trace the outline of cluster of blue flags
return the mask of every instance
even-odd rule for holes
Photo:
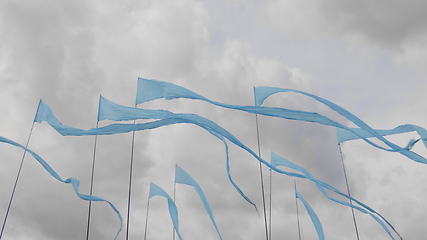
[[[217,106],[250,113],[286,119],[316,123],[336,128],[338,143],[356,139],[361,139],[373,146],[382,150],[399,153],[414,161],[426,164],[427,160],[410,149],[421,140],[427,148],[427,132],[424,128],[414,125],[402,125],[390,130],[382,130],[374,129],[353,114],[341,107],[325,99],[312,94],[297,90],[267,87],[254,87],[255,101],[255,106],[246,106],[227,104],[209,99],[183,87],[170,83],[140,78],[138,79],[136,104],[139,104],[161,98],[168,99],[184,98],[204,101]],[[191,124],[202,128],[225,144],[225,159],[227,176],[232,185],[244,200],[256,208],[255,204],[244,192],[233,179],[230,170],[228,150],[228,142],[246,151],[255,159],[274,171],[289,176],[308,180],[313,183],[322,195],[334,202],[355,209],[372,217],[386,232],[393,239],[399,235],[391,223],[383,216],[365,204],[313,176],[308,170],[274,153],[271,156],[271,162],[266,161],[231,133],[211,120],[195,114],[183,113],[174,113],[170,111],[146,109],[119,105],[101,96],[99,97],[98,121],[110,120],[119,122],[97,128],[87,129],[81,129],[66,125],[59,121],[49,106],[40,99],[34,122],[46,122],[59,133],[64,136],[108,135],[159,128],[165,126],[175,124]],[[264,100],[273,95],[280,92],[301,94],[311,98],[325,105],[355,124],[359,128],[350,128],[319,113],[302,111],[283,108],[262,106]],[[26,150],[58,181],[72,184],[75,193],[82,199],[86,200],[107,202],[117,215],[120,225],[116,238],[121,230],[122,218],[116,207],[108,201],[98,197],[81,194],[78,190],[79,181],[73,178],[65,179],[61,178],[40,156],[21,145],[6,138],[0,137],[0,141]],[[223,239],[210,207],[206,196],[199,184],[181,167],[176,166],[175,183],[191,186],[198,195],[220,240]],[[150,187],[149,197],[160,196],[167,199],[169,211],[174,228],[180,240],[183,239],[179,230],[178,210],[173,200],[163,189],[152,183]],[[295,196],[302,202],[311,218],[319,239],[324,239],[324,232],[319,219],[310,205],[298,191]],[[405,147],[401,147],[385,138],[384,136],[414,131],[419,135],[418,139],[409,141]],[[120,123],[120,121],[147,119],[153,121],[133,124]],[[347,199],[351,199],[353,203],[341,200],[329,194],[331,191]],[[369,139],[375,138],[387,146],[380,146]],[[280,168],[280,165],[292,170],[286,171]]]

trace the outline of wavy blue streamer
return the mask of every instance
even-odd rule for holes
[[[174,229],[178,236],[180,240],[182,240],[183,239],[179,231],[179,222],[178,211],[176,206],[172,198],[161,188],[157,185],[153,183],[150,183],[149,199],[150,198],[156,196],[160,196],[166,198],[168,202],[168,206],[169,212],[173,225]]]
[[[319,240],[323,240],[325,239],[323,229],[320,221],[314,210],[313,210],[311,206],[297,190],[295,193],[296,198],[298,198],[304,205],[309,215],[317,233],[318,238]]]
[[[427,164],[427,159],[421,156],[414,152],[410,151],[410,147],[414,145],[414,141],[410,141],[407,146],[403,148],[389,141],[385,138],[379,133],[364,122],[356,116],[345,109],[332,102],[328,100],[312,94],[303,91],[292,89],[288,89],[272,87],[256,87],[254,90],[256,97],[256,104],[262,104],[265,99],[274,94],[282,92],[286,93],[291,92],[301,94],[309,97],[325,105],[331,109],[347,119],[356,125],[362,130],[367,132],[374,137],[381,141],[385,144],[391,148],[389,149],[385,148],[378,145],[374,143],[364,136],[359,134],[359,131],[356,131],[352,128],[345,127],[341,127],[341,128],[351,132],[372,145],[383,150],[394,152],[398,152],[403,155],[417,162]],[[411,125],[419,132],[422,137],[427,135],[427,131],[421,127],[415,125]],[[427,138],[423,139],[425,147],[427,145]]]
[[[280,173],[289,175],[286,171],[276,168],[260,157],[253,151],[233,135],[226,130],[210,120],[194,114],[175,114],[171,117],[151,122],[136,124],[112,124],[104,127],[85,130],[71,127],[64,125],[57,120],[48,106],[41,101],[39,107],[41,113],[37,115],[37,122],[45,121],[47,122],[62,135],[80,136],[85,135],[108,135],[142,130],[159,128],[160,127],[180,123],[187,123],[196,125],[206,130],[214,136],[225,143],[225,138],[226,139],[246,151],[263,164],[275,171]],[[321,185],[329,190],[334,191],[338,194],[346,198],[351,199],[361,207],[355,206],[346,202],[331,197],[325,192],[323,188],[319,189],[329,199],[340,204],[351,207],[368,214],[379,222],[384,229],[389,232],[384,222],[388,225],[395,231],[393,226],[381,215],[356,199],[341,192],[329,185]],[[125,107],[122,111],[135,111],[135,119],[139,116],[139,112],[145,110],[138,108],[129,108]],[[240,190],[237,185],[232,184],[238,191]],[[302,174],[297,174],[296,176],[305,178]],[[314,178],[306,178],[314,182]],[[374,215],[378,215],[383,221],[379,219]],[[228,145],[225,144],[227,152],[228,152]],[[247,197],[240,192],[243,197]],[[228,160],[228,153],[227,155],[227,162]],[[249,202],[247,198],[244,198]]]
[[[404,124],[406,125],[400,125],[395,128],[391,129],[383,130],[385,129],[375,129],[375,130],[379,135],[384,136],[399,134],[404,133],[415,132],[419,135],[421,140],[422,140],[425,147],[427,147],[427,132],[425,129],[418,126],[409,124]],[[360,135],[366,138],[370,138],[375,137],[370,133],[360,128],[352,128],[353,131],[358,132],[358,136],[349,131],[342,129],[337,129],[337,139],[338,143],[344,143],[342,142],[353,140],[360,139]],[[410,145],[412,144],[407,144]]]
[[[244,106],[227,104],[211,100],[183,87],[170,83],[154,80],[139,78],[138,81],[136,104],[162,98],[169,100],[176,98],[180,98],[195,99],[207,102],[217,106],[243,111],[250,113],[281,118],[286,119],[313,122],[324,125],[344,129],[358,135],[358,132],[325,116],[317,113],[286,109],[260,106]],[[409,150],[410,144],[406,148],[402,148],[395,144],[387,140],[378,134],[365,123],[351,113],[335,104],[317,96],[290,89],[289,91],[299,92],[308,96],[312,97],[325,104],[342,114],[350,118],[355,124],[369,132],[390,147],[390,149],[379,145],[362,136],[359,137],[373,146],[386,151],[398,152],[417,162],[427,164],[427,159]],[[263,99],[260,95],[264,93],[264,90],[271,87],[255,87],[254,92],[257,105],[263,102],[259,99]],[[280,89],[280,91],[286,91],[289,89]],[[279,92],[279,88],[272,88]],[[269,95],[276,93],[274,91]]]
[[[324,233],[322,225],[318,217],[315,212],[312,208],[311,206],[304,198],[296,189],[296,186],[295,188],[295,197],[299,199],[304,205],[308,213],[317,233],[318,239],[323,240],[324,240]],[[281,157],[272,157],[271,160],[271,164],[276,167],[281,166],[287,166],[286,162],[290,162],[288,161],[281,160],[285,158]]]
[[[65,179],[60,176],[44,159],[34,152],[20,144],[13,141],[4,137],[0,136],[0,142],[6,143],[24,150],[31,154],[46,171],[53,177],[57,180],[63,183],[71,184],[76,195],[80,198],[87,201],[95,201],[106,202],[113,210],[116,214],[120,222],[120,226],[114,238],[116,240],[118,236],[122,229],[122,221],[123,223],[122,217],[118,209],[109,201],[96,196],[87,195],[79,193],[79,187],[80,183],[78,179],[74,178],[69,178]]]
[[[362,212],[371,216],[378,223],[382,226],[382,227],[392,239],[395,239],[390,231],[387,226],[389,226],[396,234],[401,239],[402,239],[400,235],[390,223],[380,214],[366,205],[357,200],[352,197],[342,193],[337,189],[330,185],[322,181],[315,178],[309,171],[302,167],[278,155],[279,154],[271,153],[271,164],[274,166],[284,166],[297,171],[301,172],[303,174],[284,171],[284,174],[295,177],[307,179],[315,183],[318,189],[324,196],[333,201],[343,205],[351,207]],[[365,209],[360,208],[349,203],[332,197],[324,190],[329,190],[349,199],[355,202],[361,206],[365,208]],[[376,214],[377,216],[373,215]]]
[[[219,230],[215,220],[211,209],[206,196],[205,195],[202,189],[198,183],[183,169],[180,166],[176,165],[175,176],[175,183],[185,184],[191,186],[192,186],[199,196],[200,200],[201,200],[206,211],[217,233],[219,238],[222,240],[222,237]]]
[[[228,146],[221,136],[216,136],[223,141],[226,147],[227,165],[227,175],[230,181],[240,194],[249,202],[250,200],[246,198],[246,196],[242,193],[240,189],[234,182],[230,175],[229,163],[228,154]],[[142,114],[137,112],[140,111],[145,111],[145,109],[136,110],[134,109],[125,107],[120,110],[119,110],[118,106],[120,106],[121,105],[116,105],[116,120],[120,120],[120,111],[124,111],[126,112],[122,115],[128,116],[132,115],[127,111],[136,111],[135,116],[140,115]],[[344,205],[351,207],[353,207],[353,205],[349,205],[348,203],[338,200],[329,196],[323,189],[323,188],[318,189],[328,198],[331,200]],[[374,211],[374,210],[363,204],[362,206],[368,208],[370,212],[371,211],[380,216],[396,233],[398,235],[393,226],[384,218],[378,213]],[[373,215],[371,215],[387,232],[390,236],[390,233],[384,223]],[[343,196],[347,196],[348,197],[347,195],[343,195],[337,190],[328,185],[328,189],[331,189],[337,193]],[[369,214],[367,211],[359,208],[358,210]],[[168,114],[172,114],[174,113],[168,112]],[[314,179],[311,175],[310,173],[311,179]],[[304,171],[303,167],[300,169]],[[361,203],[356,200],[356,202],[360,203],[361,205]],[[103,104],[107,103],[109,102],[103,102],[105,103]],[[111,100],[110,103],[112,103]]]

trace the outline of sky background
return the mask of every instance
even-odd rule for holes
[[[376,128],[392,128],[400,124],[411,123],[426,127],[425,92],[427,88],[427,2],[419,0],[398,1],[392,0],[366,1],[336,0],[198,1],[192,0],[170,1],[146,1],[142,0],[104,1],[2,0],[0,5],[0,135],[25,144],[39,99],[49,104],[63,123],[82,128],[95,128],[99,94],[123,105],[134,106],[137,77],[144,77],[175,83],[191,89],[209,98],[228,103],[246,105],[253,104],[252,86],[267,85],[308,91],[328,99],[346,108]],[[130,240],[143,238],[149,181],[155,182],[172,195],[175,163],[181,165],[201,184],[208,198],[224,239],[264,239],[263,219],[238,195],[226,178],[224,146],[221,142],[196,126],[182,124],[136,133]],[[427,234],[426,224],[427,166],[412,161],[398,154],[381,151],[361,141],[351,141],[342,146],[353,196],[383,214],[397,229],[405,239],[419,239]],[[77,198],[70,187],[54,180],[31,158],[27,155],[3,239],[62,239],[66,240],[85,239],[88,203]],[[309,169],[314,175],[344,191],[345,185],[334,129],[314,124],[259,117],[261,152],[267,161],[273,151]],[[64,177],[78,177],[81,181],[81,191],[88,194],[94,137],[63,137],[44,123],[35,124],[30,146]],[[125,217],[126,210],[131,142],[131,133],[112,136],[99,136],[96,157],[94,194],[112,201]],[[140,105],[142,107],[200,114],[219,123],[253,149],[257,149],[255,117],[245,113],[224,109],[200,102],[182,99],[170,101],[160,100]],[[299,190],[312,205],[322,222],[327,240],[356,239],[350,209],[327,201],[310,182],[298,180]],[[297,239],[297,228],[292,178],[273,173],[273,211],[272,239]],[[194,191],[188,186],[178,185],[176,189],[182,236],[186,239],[218,239]],[[232,175],[247,195],[261,207],[261,200],[258,164],[250,155],[235,147],[230,147]],[[21,150],[2,144],[0,148],[0,216],[3,220],[22,154]],[[147,239],[172,239],[172,232],[166,201],[156,197],[150,204]],[[118,223],[112,211],[104,203],[94,203],[92,210],[91,240],[113,239]],[[322,105],[302,96],[279,94],[265,101],[265,106],[278,106],[322,113],[350,126],[346,121]],[[367,215],[356,213],[361,239],[389,239],[383,230]],[[302,239],[315,239],[315,232],[305,211],[300,204]],[[404,134],[388,138],[402,145],[416,135]],[[413,149],[426,157],[427,152],[421,144]]]

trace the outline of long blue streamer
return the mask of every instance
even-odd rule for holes
[[[307,179],[315,183],[318,189],[324,196],[333,201],[343,205],[348,206],[360,211],[373,217],[376,222],[379,223],[391,238],[391,239],[395,239],[387,226],[388,226],[402,239],[398,232],[395,229],[384,217],[374,210],[354,198],[342,193],[337,189],[330,185],[322,181],[315,178],[309,171],[302,167],[272,152],[271,157],[271,164],[277,166],[284,166],[297,171],[301,173],[297,173],[284,171],[284,174],[295,177]],[[347,202],[331,197],[325,190],[329,190],[354,201],[365,209],[355,206]],[[373,215],[376,214],[377,216]]]
[[[118,209],[109,201],[96,196],[87,195],[79,193],[79,187],[80,183],[78,179],[74,178],[69,178],[65,179],[60,176],[44,159],[30,149],[26,148],[22,145],[4,137],[0,136],[0,142],[1,142],[15,146],[24,150],[31,154],[44,169],[53,177],[57,180],[63,183],[71,184],[76,195],[80,198],[87,201],[95,201],[106,202],[113,210],[116,214],[120,222],[120,226],[114,238],[116,240],[118,236],[122,229],[122,221],[123,223],[122,217]]]
[[[287,119],[318,123],[320,124],[344,129],[358,135],[358,132],[323,115],[317,113],[293,110],[282,108],[265,107],[261,106],[244,106],[227,104],[211,100],[183,87],[171,83],[154,80],[139,78],[138,81],[136,104],[141,103],[161,98],[169,99],[180,98],[195,99],[204,101],[221,107],[243,111],[250,113]],[[361,128],[369,132],[377,138],[386,144],[391,148],[386,148],[379,145],[362,136],[359,137],[373,146],[386,151],[398,152],[415,161],[422,163],[427,164],[427,159],[409,150],[410,144],[406,147],[402,148],[397,145],[392,143],[381,136],[365,123],[351,113],[335,104],[317,96],[306,93],[296,90],[289,89],[271,88],[275,91],[267,91],[271,87],[256,87],[254,91],[257,105],[261,105],[265,95],[272,94],[282,91],[293,91],[301,93],[314,98],[319,101],[327,105],[348,118]]]
[[[310,205],[299,192],[298,193],[295,187],[295,197],[299,199],[304,205],[307,211],[316,230],[318,237],[318,239],[323,240],[324,240],[324,235],[323,228],[319,219],[315,212]],[[283,157],[277,158],[279,157],[275,157],[271,159],[271,164],[276,167],[281,166],[287,166],[286,161],[282,161]]]
[[[384,136],[392,135],[397,134],[413,132],[417,132],[420,137],[423,141],[423,142],[426,148],[427,146],[427,132],[425,129],[415,125],[406,124],[404,125],[399,125],[398,127],[391,129],[384,130],[382,129],[377,129],[375,130],[379,135]],[[358,132],[358,136],[349,131],[342,129],[337,129],[337,139],[338,143],[344,143],[342,142],[358,139],[362,136],[366,138],[370,138],[374,137],[372,134],[362,129],[358,128],[352,128],[353,131]]]
[[[185,184],[191,186],[192,186],[199,196],[200,200],[201,200],[206,211],[217,233],[219,238],[222,240],[222,237],[219,230],[215,220],[211,209],[206,196],[205,195],[202,189],[198,183],[183,169],[180,166],[176,165],[175,178],[175,183]]]
[[[115,104],[115,110],[116,116],[113,118],[116,120],[120,120],[120,115],[122,115],[121,111],[125,111],[123,113],[124,116],[129,116],[133,115],[129,112],[135,112],[134,116],[141,116],[146,109],[139,109],[124,107],[120,108],[118,104]],[[230,175],[228,155],[228,146],[222,137],[217,137],[223,141],[226,147],[227,163],[227,175],[229,179],[233,185],[245,199],[249,202],[245,195],[241,192],[240,188],[235,184]],[[342,201],[335,199],[331,197],[321,188],[322,193],[331,200],[336,202],[350,207],[354,207],[354,206]],[[371,209],[367,206],[362,204],[362,206],[368,209],[368,210],[377,214],[395,231],[392,225],[388,222],[378,213]],[[390,233],[384,223],[375,216],[371,215],[375,220],[381,224],[381,225],[388,233],[390,236]],[[104,101],[101,107],[106,106],[106,109],[111,108],[107,105],[114,102],[109,101]],[[331,189],[342,196],[349,197],[344,194],[335,189]],[[167,114],[171,116],[174,113],[168,112]],[[368,212],[362,210],[364,209],[357,209],[369,214]],[[256,158],[261,161],[257,156],[255,155]],[[128,118],[128,120],[132,120],[132,118]],[[360,204],[362,203],[355,200]],[[329,186],[329,188],[333,187]],[[151,110],[154,111],[156,110]]]
[[[345,127],[341,127],[341,128],[351,132],[372,145],[384,150],[394,152],[398,152],[403,155],[417,162],[427,164],[427,159],[409,150],[419,140],[413,141],[412,139],[404,149],[395,144],[389,141],[385,138],[379,133],[364,122],[356,116],[345,109],[332,102],[328,100],[312,94],[303,91],[292,89],[288,89],[272,87],[257,87],[254,89],[256,101],[256,104],[261,105],[265,99],[274,94],[282,92],[286,93],[291,92],[301,94],[309,97],[325,105],[331,109],[347,119],[359,127],[363,131],[365,131],[385,144],[391,148],[389,149],[385,148],[378,145],[372,142],[365,137],[364,134],[359,134],[360,132],[351,128]],[[427,132],[424,128],[414,125],[407,125],[412,127],[414,130],[411,131],[417,131],[420,135],[423,141],[425,146],[427,147]]]
[[[112,124],[104,127],[85,130],[71,127],[64,125],[57,120],[48,106],[41,101],[39,106],[40,114],[37,114],[37,122],[45,121],[47,122],[62,135],[78,136],[87,135],[106,135],[130,132],[149,129],[153,129],[164,126],[180,123],[187,123],[196,125],[206,130],[224,143],[226,139],[246,151],[259,161],[273,170],[280,173],[290,175],[284,171],[276,168],[266,161],[261,158],[254,152],[233,135],[226,130],[210,120],[194,114],[174,114],[170,117],[163,119],[151,122],[136,124]],[[395,231],[392,225],[382,216],[380,214],[359,201],[343,193],[342,193],[328,185],[324,185],[324,187],[346,198],[351,199],[356,203],[363,207],[363,208],[349,204],[349,203],[331,197],[324,193],[329,199],[343,205],[348,206],[369,214],[380,223],[383,228],[390,234],[389,231],[385,225],[385,222]],[[138,108],[131,108],[125,107],[122,111],[135,111],[135,120],[139,116],[140,112],[145,110]],[[237,185],[232,184],[246,200],[251,203],[249,199],[241,192]],[[384,222],[379,219],[374,214],[378,215]],[[225,144],[227,152],[229,147]],[[311,181],[315,182],[313,177]],[[303,177],[300,173],[299,177]]]
[[[157,185],[153,183],[150,183],[149,199],[150,198],[156,196],[160,196],[166,198],[168,202],[168,206],[169,212],[175,231],[177,234],[180,240],[182,240],[183,239],[179,231],[179,224],[178,211],[176,206],[172,198],[161,188]]]
[[[323,240],[325,239],[323,229],[320,221],[314,210],[313,210],[311,206],[304,198],[300,193],[296,191],[295,194],[296,198],[298,198],[304,205],[309,215],[317,233],[318,237],[319,240]]]
[[[100,96],[98,121],[105,120],[124,121],[128,120],[147,119],[159,119],[172,118],[178,115],[177,114],[164,110],[153,110],[138,108],[133,108],[120,105],[113,102],[102,96]],[[227,143],[222,136],[210,131],[206,129],[207,130],[223,142],[225,146],[226,158],[226,166],[227,176],[229,180],[234,187],[243,198],[249,203],[258,211],[256,204],[251,201],[234,181],[230,173],[230,164],[228,147]],[[190,117],[197,117],[201,123],[204,119],[195,115]]]
[[[132,108],[119,105],[110,101],[105,98],[101,97],[100,100],[99,120],[106,120],[106,119],[119,121],[124,120],[135,120],[143,118],[145,119],[151,115],[155,119],[159,119],[166,116],[171,116],[160,120],[141,124],[113,124],[98,128],[94,128],[86,130],[67,126],[61,123],[55,116],[49,106],[40,100],[35,120],[37,122],[41,122],[45,121],[63,136],[105,135],[109,135],[149,129],[153,129],[164,126],[180,123],[188,123],[197,125],[205,129],[224,143],[226,151],[226,167],[228,179],[241,196],[257,210],[256,206],[243,192],[230,176],[230,171],[228,145],[221,132],[216,132],[219,130],[223,132],[226,131],[213,122],[207,119],[194,114],[175,114],[171,112],[162,110],[150,110],[139,108]],[[108,111],[112,109],[115,111]],[[158,115],[155,114],[157,111]]]

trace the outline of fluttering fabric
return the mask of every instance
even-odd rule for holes
[[[173,116],[172,112],[164,110],[159,110],[141,109],[141,111],[135,111],[135,108],[131,107],[128,107],[121,105],[115,103],[100,95],[99,101],[98,116],[98,121],[106,120],[121,121],[141,119],[162,119]]]
[[[179,231],[179,222],[178,211],[176,206],[172,198],[161,188],[157,185],[153,183],[150,183],[149,199],[155,196],[158,196],[163,197],[167,199],[169,212],[173,225],[174,229],[178,236],[180,240],[182,240],[183,239]]]
[[[427,159],[408,149],[415,143],[411,141],[406,148],[402,148],[381,136],[365,123],[350,112],[327,100],[314,95],[296,90],[266,87],[258,87],[254,88],[254,92],[256,101],[256,106],[244,106],[227,104],[211,100],[190,90],[171,83],[154,80],[139,78],[138,82],[136,103],[138,104],[156,99],[163,98],[168,100],[178,98],[196,99],[210,103],[217,106],[243,111],[250,113],[281,118],[286,119],[312,122],[332,127],[345,129],[357,135],[362,139],[373,146],[386,151],[398,152],[415,161],[422,163],[427,164]],[[347,118],[361,128],[367,131],[390,147],[390,148],[383,147],[362,136],[358,135],[358,132],[354,131],[350,128],[327,117],[318,113],[286,109],[287,108],[268,107],[260,106],[266,97],[278,92],[285,92],[291,91],[300,93],[311,97],[325,104]]]
[[[350,196],[339,191],[331,186],[312,177],[308,178],[301,174],[293,175],[275,167],[260,157],[253,151],[233,135],[229,132],[212,121],[195,114],[177,114],[170,112],[171,116],[166,118],[151,122],[134,124],[112,124],[104,127],[85,130],[71,127],[64,125],[54,116],[48,105],[40,101],[39,110],[36,117],[38,122],[46,121],[48,123],[61,134],[71,136],[96,135],[108,135],[156,128],[179,123],[187,123],[196,125],[206,130],[225,144],[226,149],[228,177],[235,188],[246,201],[254,205],[243,193],[237,185],[233,182],[229,173],[228,146],[225,141],[228,140],[237,146],[243,149],[263,164],[277,172],[291,176],[298,176],[302,178],[306,178],[317,184],[322,183],[321,186],[357,203],[360,207],[348,203],[334,198],[328,195],[323,188],[318,189],[329,199],[343,205],[351,207],[368,214],[372,217],[391,235],[386,225],[387,225],[395,231],[393,226],[380,214],[359,201]],[[121,109],[117,107],[121,105],[116,104],[115,116],[119,119],[118,112],[125,111],[129,114],[126,115],[127,120],[135,120],[138,118],[145,109],[125,107]],[[133,118],[131,113],[134,112],[134,119]],[[376,216],[377,214],[381,219]]]
[[[317,215],[310,205],[304,198],[296,189],[296,186],[295,188],[295,197],[301,201],[305,207],[315,228],[317,235],[319,240],[324,240],[324,233],[323,228],[319,219]],[[287,166],[286,162],[283,157],[276,157],[275,155],[274,159],[272,156],[271,160],[271,164],[276,167],[283,166]]]
[[[325,239],[323,229],[320,221],[314,210],[313,210],[311,206],[297,190],[295,193],[296,198],[298,199],[302,202],[306,209],[309,215],[317,233],[318,238],[319,240],[323,240]]]
[[[385,129],[377,129],[375,130],[379,135],[384,136],[399,134],[404,133],[415,132],[419,135],[421,140],[422,140],[425,147],[427,147],[427,132],[425,129],[415,125],[405,124],[407,125],[401,125],[395,128],[391,129],[383,130]],[[360,135],[366,138],[370,138],[374,137],[373,135],[365,130],[358,128],[352,128],[353,131],[358,132],[358,136],[349,131],[342,129],[337,129],[337,139],[338,143],[341,143],[352,140],[360,139]],[[410,142],[408,145],[412,145]]]
[[[206,196],[205,195],[202,189],[198,183],[183,169],[180,166],[176,165],[175,176],[175,183],[183,184],[187,185],[192,186],[197,193],[215,229],[217,233],[219,238],[222,239],[222,237],[219,230],[215,220],[211,209]]]
[[[383,150],[394,152],[398,152],[403,155],[417,162],[427,164],[427,159],[410,150],[417,141],[422,140],[427,148],[427,132],[424,128],[414,125],[408,125],[404,128],[411,128],[419,133],[421,138],[417,140],[410,140],[407,145],[407,146],[403,148],[389,141],[385,138],[379,133],[364,122],[359,118],[347,110],[328,100],[320,97],[313,94],[298,90],[292,89],[288,89],[272,87],[267,87],[261,86],[254,88],[255,99],[257,105],[261,105],[264,101],[268,97],[277,93],[290,93],[288,92],[294,93],[301,94],[311,98],[325,105],[342,116],[356,125],[361,129],[359,130],[354,130],[353,128],[349,128],[343,125],[340,128],[348,131],[362,139],[372,145]],[[363,131],[367,132],[370,136],[368,137],[375,137],[391,148],[385,148],[374,143],[364,136]]]
[[[106,135],[125,133],[135,131],[146,130],[179,123],[187,123],[196,125],[206,130],[224,143],[226,155],[226,167],[228,179],[241,196],[257,210],[256,205],[244,193],[231,177],[230,170],[228,144],[223,137],[227,136],[237,140],[235,137],[212,121],[194,114],[177,114],[163,110],[150,110],[139,108],[126,107],[112,102],[101,96],[99,105],[98,120],[113,120],[117,121],[128,120],[146,119],[150,116],[154,119],[162,119],[160,120],[146,123],[132,124],[113,124],[98,128],[94,128],[86,130],[72,127],[62,124],[56,117],[49,106],[41,100],[40,100],[35,120],[37,122],[46,122],[59,133],[64,136]]]
[[[119,228],[114,238],[116,240],[118,236],[122,229],[122,217],[118,209],[109,201],[102,198],[96,196],[83,194],[79,192],[79,188],[80,182],[77,178],[68,178],[66,179],[61,177],[43,158],[36,153],[20,144],[4,137],[0,136],[0,142],[8,144],[22,149],[30,153],[37,162],[54,178],[62,183],[71,184],[76,195],[80,198],[87,201],[92,201],[105,202],[112,208],[116,215],[120,223]]]
[[[371,215],[387,232],[394,240],[386,225],[386,224],[390,226],[390,228],[398,234],[393,227],[385,218],[375,211],[362,203],[352,198],[351,199],[363,207],[362,208],[358,207],[352,205],[332,197],[331,197],[325,192],[324,187],[318,189],[328,198],[333,201],[343,205],[356,208],[358,210]],[[138,116],[147,116],[143,112],[148,109],[138,109],[126,107],[116,104],[104,98],[103,102],[100,106],[100,108],[106,108],[103,110],[98,111],[101,112],[106,112],[105,109],[112,109],[107,105],[114,104],[115,114],[114,119],[112,117],[109,120],[122,120],[120,116],[121,115],[127,116],[126,120],[134,120],[131,115]],[[243,193],[237,185],[235,184],[230,175],[229,163],[228,154],[228,146],[224,140],[224,139],[213,133],[217,137],[224,142],[226,148],[227,166],[227,175],[230,181],[240,194],[244,198],[249,202],[250,201]],[[230,138],[226,138],[237,145],[243,148],[250,153],[261,162],[264,161],[255,154],[248,148],[242,144],[225,130],[226,134],[222,136],[231,136]],[[351,198],[347,195],[342,193],[330,186],[326,184],[327,188],[328,189],[337,193],[347,198]],[[168,113],[162,112],[165,116],[173,116],[174,113],[166,111]],[[210,126],[209,129],[215,129],[220,126],[217,126],[214,122],[214,125]],[[313,180],[317,184],[316,179],[310,174],[310,180]],[[105,117],[101,116],[100,120],[101,119],[108,119]],[[376,214],[380,216],[380,218],[377,217],[373,214]],[[286,172],[282,172],[280,173],[289,174]],[[381,219],[385,220],[383,223]],[[157,111],[156,109],[151,111]],[[136,112],[133,114],[130,112]],[[278,169],[272,169],[276,171]],[[114,114],[109,114],[111,116]],[[362,209],[364,208],[368,210]]]
[[[402,239],[400,235],[390,223],[380,214],[366,205],[354,198],[342,193],[337,189],[330,185],[320,180],[315,178],[309,171],[302,167],[278,155],[279,154],[271,153],[271,164],[274,166],[283,166],[297,171],[301,173],[299,173],[284,171],[284,174],[295,177],[308,179],[310,181],[316,184],[317,189],[326,197],[331,200],[340,204],[351,207],[371,216],[376,222],[380,224],[390,237],[392,239],[396,239],[390,231],[390,229],[401,239]],[[329,195],[325,190],[328,190],[350,199],[362,207],[355,206],[347,202],[340,200]]]

